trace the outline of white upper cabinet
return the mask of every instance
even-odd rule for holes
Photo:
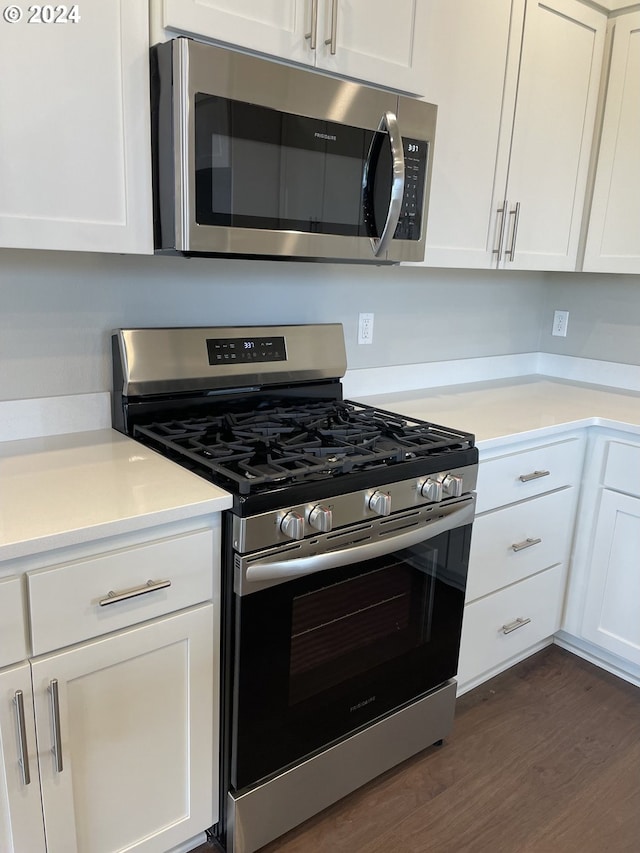
[[[508,212],[501,258],[502,265],[516,269],[565,270],[576,269],[606,30],[606,16],[577,0],[553,0],[548,3],[536,2],[527,4],[518,91],[507,185],[504,197],[508,200]]]
[[[601,137],[583,268],[588,271],[640,273],[640,11],[612,19],[612,50]]]
[[[22,4],[23,19],[15,24],[0,23],[0,247],[89,251],[149,253],[153,251],[150,162],[148,39],[148,0],[93,0],[78,5],[80,20],[45,24],[44,10],[65,10],[65,6],[43,6],[43,22],[29,21],[39,7]]]
[[[463,15],[444,0],[431,0],[429,11],[426,98],[439,106],[427,239],[426,263],[431,266],[563,270],[575,270],[606,27],[606,15],[577,0],[550,0],[546,3],[520,0],[490,0],[482,4],[467,0]]]
[[[325,15],[319,19],[317,66],[330,71],[390,88],[418,94],[427,94],[424,87],[427,52],[426,45],[428,0],[366,0],[326,0],[321,6]]]
[[[298,0],[151,0],[152,23],[157,23],[160,29],[157,33],[152,26],[152,42],[162,39],[161,32],[162,28],[173,31],[164,38],[178,33],[232,45],[239,45],[251,51],[288,58],[293,61],[307,64],[313,62],[309,41],[304,35],[311,30],[310,3],[303,3]]]
[[[448,0],[430,0],[425,28],[426,46],[425,98],[438,105],[438,111],[427,232],[425,263],[430,266],[453,267],[488,267],[492,265],[491,242],[494,214],[491,205],[494,184],[505,185],[510,131],[500,136],[502,112],[513,114],[519,55],[519,38],[509,34],[521,32],[523,5],[509,0],[488,0],[482,3],[471,0],[453,4]],[[497,158],[499,142],[506,148],[504,156]],[[512,66],[515,71],[506,78],[507,66]]]
[[[238,47],[401,91],[420,93],[424,92],[428,0],[396,0],[393,4],[380,0],[245,0],[152,0],[152,41],[169,38],[177,34],[184,34]]]

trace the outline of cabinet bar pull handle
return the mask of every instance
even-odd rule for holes
[[[51,703],[51,711],[52,715],[54,740],[53,751],[55,759],[55,766],[58,773],[63,771],[61,732],[60,719],[58,679],[51,679],[49,688]]]
[[[99,600],[99,606],[105,606],[110,605],[122,601],[162,589],[167,588],[171,586],[171,580],[166,580],[158,581],[148,580],[146,584],[118,592],[112,590],[107,593],[106,597]]]
[[[337,35],[338,0],[332,0],[331,23],[331,33],[330,38],[325,40],[325,44],[331,46],[330,53],[336,55]]]
[[[512,622],[502,626],[501,630],[504,635],[508,634],[522,627],[531,622],[531,618],[517,618]]]
[[[497,261],[500,262],[501,258],[505,226],[507,215],[508,202],[506,198],[503,202],[502,207],[497,208],[497,214],[501,215],[499,232],[498,233],[498,243],[497,247],[493,249],[492,254],[497,255]]]
[[[318,10],[318,0],[311,0],[311,28],[309,33],[305,33],[305,39],[310,40],[310,50],[316,50],[317,44],[317,32]]]
[[[19,762],[22,772],[23,785],[28,786],[31,781],[28,754],[28,747],[26,733],[23,691],[17,690],[14,696],[14,700],[16,707],[16,716],[19,746]]]
[[[518,479],[522,482],[527,482],[544,477],[550,475],[550,470],[537,470],[531,473],[523,475],[520,475]]]
[[[509,259],[512,263],[514,261],[516,240],[519,221],[520,206],[520,202],[517,202],[515,208],[509,212],[509,216],[514,216],[514,220],[511,243],[510,247],[505,254],[505,257]]]
[[[522,542],[512,544],[511,547],[514,552],[518,552],[528,548],[534,545],[542,543],[542,538],[528,538]]]

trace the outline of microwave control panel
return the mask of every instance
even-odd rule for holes
[[[399,222],[394,235],[394,239],[419,240],[421,231],[423,207],[424,190],[427,170],[429,142],[422,140],[418,140],[407,137],[402,137],[405,163],[405,185]]]

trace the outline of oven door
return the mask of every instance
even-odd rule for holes
[[[423,508],[321,537],[310,543],[294,544],[283,553],[236,558],[235,639],[231,785],[239,791],[414,700],[453,677],[457,669],[474,501],[466,496],[445,509]],[[331,547],[325,552],[297,557],[298,549],[307,550]]]

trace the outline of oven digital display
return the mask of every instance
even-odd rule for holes
[[[209,365],[217,365],[223,363],[258,363],[280,361],[286,360],[286,353],[285,340],[283,336],[274,337],[251,337],[207,339],[207,345]]]

